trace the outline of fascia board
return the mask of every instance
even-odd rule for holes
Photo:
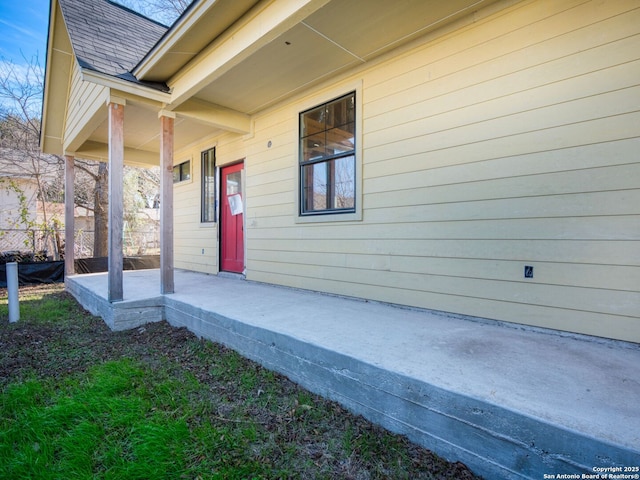
[[[48,119],[49,111],[48,105],[51,97],[57,97],[63,92],[59,91],[54,94],[51,93],[52,83],[51,72],[50,72],[54,46],[54,35],[56,23],[59,19],[57,14],[59,9],[57,0],[51,0],[50,4],[48,29],[43,88],[43,98],[41,116],[41,122],[39,142],[42,153],[59,154],[63,153],[61,143],[62,132],[52,132],[47,136]],[[68,90],[63,93],[68,95]],[[56,84],[59,88],[61,90],[60,86]]]
[[[98,72],[92,70],[82,69],[81,74],[82,80],[123,92],[136,97],[157,102],[161,104],[170,103],[171,99],[171,94],[125,80]]]

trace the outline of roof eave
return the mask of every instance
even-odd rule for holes
[[[164,57],[171,49],[193,26],[206,13],[218,3],[218,0],[195,0],[191,4],[158,42],[145,56],[131,72],[137,78],[143,79]]]
[[[48,73],[49,61],[52,52],[54,25],[57,0],[50,0],[49,5],[49,17],[46,49],[44,70],[43,89],[43,95],[41,113],[41,120],[39,140],[39,145],[43,153],[61,153],[57,150],[54,152],[46,152],[45,136],[47,116],[48,112],[47,108],[49,97],[49,91],[51,78]]]

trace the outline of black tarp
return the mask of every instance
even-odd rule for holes
[[[42,283],[58,283],[64,281],[64,261],[46,261],[42,262],[18,262],[18,277],[19,285],[24,285]],[[108,269],[108,261],[107,257],[102,257],[98,258],[84,258],[75,260],[75,269],[76,273],[87,273],[106,272]],[[160,260],[159,254],[154,256],[128,257],[123,258],[123,270],[138,270],[159,268]],[[6,264],[2,263],[0,266],[0,288],[7,288],[6,273]]]
[[[91,273],[104,272],[108,271],[108,257],[98,257],[96,258],[84,258],[75,260],[75,271],[80,274],[87,273]],[[130,257],[125,257],[123,260],[123,270],[138,270],[159,268],[160,262],[160,255],[148,255],[150,256]]]
[[[64,281],[64,261],[48,261],[44,262],[22,262],[18,263],[18,279],[19,285],[25,285],[41,283],[58,283]],[[0,264],[0,288],[7,288],[6,264]]]

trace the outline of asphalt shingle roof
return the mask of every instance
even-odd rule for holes
[[[77,60],[82,67],[127,80],[137,82],[131,71],[163,36],[169,28],[108,0],[59,0],[65,22]],[[154,88],[167,89],[164,85],[153,84]]]

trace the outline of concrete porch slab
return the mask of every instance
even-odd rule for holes
[[[164,300],[159,291],[159,280],[152,286],[148,289],[144,288],[145,283],[150,281],[148,270],[129,271],[124,275],[127,292],[123,302],[108,303],[108,282],[106,273],[86,274],[68,278],[65,282],[65,287],[79,302],[83,307],[94,315],[101,317],[112,330],[125,330],[152,322],[164,320]],[[159,278],[159,273],[155,276]],[[157,290],[156,294],[152,293]]]
[[[124,301],[111,304],[107,301],[107,275],[103,274],[70,276],[66,281],[68,290],[91,312],[102,316],[112,329],[130,328],[151,321],[165,319],[175,326],[185,326],[198,335],[225,344],[319,394],[338,401],[351,410],[438,453],[450,460],[459,460],[487,479],[537,479],[565,473],[597,473],[594,468],[640,466],[640,345],[570,335],[381,304],[184,271],[175,271],[175,294],[159,295],[159,270],[124,271]]]

